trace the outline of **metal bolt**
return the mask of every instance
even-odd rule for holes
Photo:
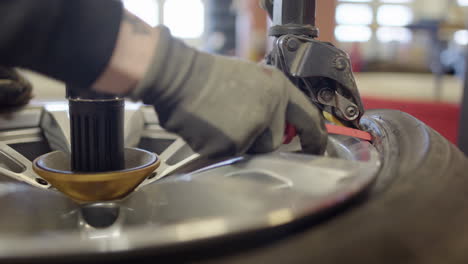
[[[335,65],[334,65],[337,70],[344,71],[348,66],[348,62],[346,58],[342,57],[338,57],[335,61]]]
[[[334,93],[331,89],[327,88],[323,88],[319,93],[319,98],[326,102],[330,102],[334,97]]]
[[[155,172],[151,174],[147,179],[150,179],[148,180],[155,178],[157,176],[157,172]]]
[[[290,38],[287,42],[287,47],[289,51],[293,52],[298,50],[300,45],[297,39],[293,38]]]
[[[356,116],[358,112],[358,109],[354,106],[350,106],[346,108],[346,115],[351,118]]]
[[[272,57],[268,60],[270,60],[269,63],[271,65],[275,65],[276,64],[276,60],[274,56],[270,56]]]
[[[43,185],[48,185],[49,183],[43,179],[39,178],[37,178],[35,179],[38,184]]]

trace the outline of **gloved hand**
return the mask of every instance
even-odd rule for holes
[[[181,41],[172,37],[168,29],[160,26],[160,35],[153,62],[145,78],[134,91],[132,95],[133,99],[142,99],[145,103],[154,105],[159,116],[162,127],[181,136],[196,152],[208,157],[230,156],[247,152],[254,153],[272,152],[282,144],[286,121],[296,127],[301,140],[303,151],[314,154],[323,154],[327,141],[327,134],[322,116],[316,107],[277,69],[235,59],[203,53],[187,46]]]
[[[32,87],[29,81],[22,77],[15,69],[6,67],[0,66],[0,108],[3,109],[8,108],[19,107],[28,104],[32,97]]]

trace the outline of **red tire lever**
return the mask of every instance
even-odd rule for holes
[[[353,137],[368,141],[372,141],[372,136],[370,133],[360,130],[346,127],[329,124],[326,124],[326,127],[329,134],[342,135]],[[294,138],[297,134],[297,130],[294,126],[290,124],[286,124],[284,139],[283,140],[283,144],[290,144]]]
[[[295,137],[297,136],[297,131],[296,127],[290,124],[286,124],[284,137],[283,140],[283,144],[290,144],[294,138]]]

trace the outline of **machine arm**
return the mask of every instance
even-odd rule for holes
[[[364,113],[364,109],[352,70],[350,59],[347,53],[329,43],[316,40],[318,36],[318,30],[315,25],[315,16],[316,0],[263,0],[261,5],[272,12],[273,18],[273,25],[268,33],[276,38],[273,49],[267,57],[266,63],[276,67],[283,71],[297,87],[301,89],[311,100],[315,104],[324,111],[329,113],[339,120],[344,125],[360,129],[359,122]]]

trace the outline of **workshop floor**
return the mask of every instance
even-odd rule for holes
[[[356,75],[357,83],[366,106],[369,109],[381,108],[402,110],[415,116],[455,143],[457,135],[459,112],[459,107],[462,97],[462,82],[457,78],[450,76],[445,77],[443,81],[440,101],[435,98],[435,90],[434,79],[432,75],[428,74],[396,73],[360,73]],[[36,100],[62,100],[65,94],[64,85],[58,82],[47,79],[32,73],[26,72],[27,77],[32,81],[35,87]]]

